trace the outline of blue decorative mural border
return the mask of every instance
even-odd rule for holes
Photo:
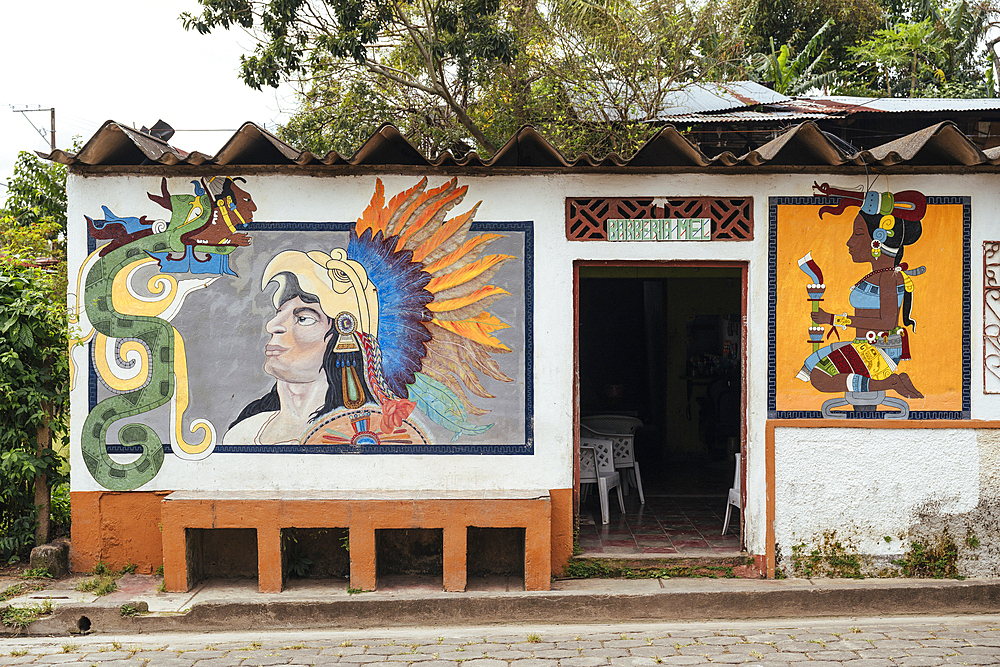
[[[776,411],[776,327],[777,279],[777,210],[779,205],[835,205],[840,201],[840,197],[768,197],[769,216],[768,239],[768,320],[767,419],[812,419],[824,417],[820,411]],[[908,418],[912,420],[950,420],[971,418],[971,207],[971,196],[927,196],[927,205],[948,205],[959,204],[963,206],[962,333],[962,411],[911,411]],[[886,419],[887,411],[871,412],[852,412],[851,419]],[[836,426],[836,421],[831,419],[831,426]]]
[[[290,454],[455,455],[530,455],[534,454],[533,427],[534,420],[533,349],[533,278],[534,256],[533,221],[496,222],[483,221],[471,223],[470,233],[495,232],[523,233],[524,301],[524,348],[525,442],[516,444],[473,444],[453,443],[410,445],[393,445],[383,444],[357,447],[349,444],[309,445],[217,445],[212,453],[265,454]],[[281,231],[348,232],[354,226],[353,222],[255,222],[245,227],[249,231]],[[88,379],[88,408],[92,411],[98,402],[97,375],[93,365],[93,339],[89,344]],[[109,454],[141,454],[141,447],[109,443],[105,447]],[[88,256],[97,248],[96,239],[87,234]],[[171,444],[163,443],[164,454],[172,453]]]

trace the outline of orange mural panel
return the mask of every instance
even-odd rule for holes
[[[781,418],[845,416],[867,418],[968,418],[968,304],[963,275],[968,263],[968,198],[935,198],[911,191],[897,192],[894,211],[892,193],[848,192],[829,188],[845,197],[790,198],[771,200],[773,230],[770,243],[771,375],[769,379],[769,416]]]

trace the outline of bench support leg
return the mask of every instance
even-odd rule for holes
[[[260,593],[276,593],[281,592],[283,584],[283,576],[281,542],[281,529],[273,525],[257,528],[258,568],[258,585]]]
[[[164,574],[164,587],[167,592],[187,592],[190,588],[188,577],[187,548],[186,531],[179,521],[174,521],[174,513],[170,511],[170,505],[164,504],[161,511],[162,539]]]
[[[525,529],[525,590],[550,590],[551,582],[551,529],[549,521],[535,521]]]
[[[372,591],[376,589],[376,548],[375,531],[373,525],[368,522],[358,522],[350,524],[349,530],[350,562],[350,585],[352,589],[367,591]]]
[[[467,526],[463,524],[449,526],[443,529],[443,586],[446,591],[459,592],[465,592],[467,583]]]

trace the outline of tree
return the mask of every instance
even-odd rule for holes
[[[26,226],[45,221],[55,222],[64,234],[66,227],[66,168],[63,164],[45,162],[30,152],[20,151],[16,160],[13,175],[9,181],[6,204],[0,212],[13,218],[18,225]]]
[[[931,97],[984,97],[992,94],[985,65],[997,59],[994,49],[995,41],[986,42],[987,31],[998,25],[1000,10],[991,0],[974,1],[958,0],[942,7],[929,0],[906,9],[909,20],[901,19],[850,50],[852,59],[845,71],[844,88],[856,94],[880,93],[888,96]]]
[[[857,75],[867,80],[867,88],[872,89],[878,88],[878,81],[883,83],[885,96],[890,97],[901,92],[902,86],[908,85],[909,98],[914,96],[918,79],[926,72],[931,76],[945,77],[935,65],[936,58],[945,54],[945,48],[938,40],[932,39],[936,29],[929,19],[915,23],[901,23],[890,29],[876,31],[874,36],[849,50],[860,67]]]
[[[52,448],[54,434],[65,433],[68,398],[68,362],[67,343],[65,236],[66,221],[65,166],[45,163],[28,152],[19,153],[5,208],[0,213],[0,416],[0,559],[16,557],[32,545],[49,541],[51,489],[68,481],[66,462]],[[44,257],[44,269],[37,266]]]
[[[489,78],[498,64],[511,63],[515,57],[515,36],[505,21],[500,0],[369,0],[270,0],[199,0],[203,10],[200,15],[182,14],[183,26],[206,34],[215,29],[239,26],[251,31],[259,40],[254,56],[242,56],[242,78],[250,87],[277,86],[282,79],[296,79],[315,92],[318,86],[332,90],[332,83],[352,75],[369,74],[384,82],[424,96],[449,112],[486,152],[494,152],[496,147],[469,114],[469,105],[483,81]]]
[[[544,34],[530,52],[538,77],[532,89],[531,121],[565,152],[574,155],[584,151],[601,155],[608,152],[630,154],[659,128],[649,122],[661,115],[668,95],[694,81],[742,76],[742,54],[734,33],[726,28],[726,7],[718,2],[689,3],[684,0],[551,0],[546,7],[548,20]]]
[[[832,21],[832,25],[825,31],[824,45],[827,49],[829,60],[834,69],[841,69],[840,65],[849,60],[848,48],[873,35],[875,30],[886,28],[886,19],[891,13],[885,4],[887,0],[826,0],[822,3],[811,0],[732,0],[740,17],[739,30],[749,53],[769,53],[771,39],[778,45],[788,45],[792,54],[801,53],[806,45],[826,23]]]
[[[826,48],[820,49],[826,32],[833,24],[830,19],[813,36],[801,51],[793,59],[791,48],[787,43],[777,49],[773,37],[770,42],[771,53],[766,55],[759,53],[751,55],[751,62],[756,68],[759,75],[770,84],[775,91],[787,95],[801,95],[813,88],[828,86],[835,81],[836,71],[820,72],[828,53]]]
[[[68,402],[68,370],[66,310],[53,298],[51,277],[39,268],[15,259],[5,258],[0,261],[0,433],[0,557],[7,559],[24,551],[33,542],[39,544],[49,541],[49,508],[51,487],[67,480],[63,459],[51,448],[53,431],[65,431]],[[17,223],[5,216],[0,222],[4,228]]]
[[[717,27],[727,7],[718,0],[703,3],[686,0],[472,0],[374,0],[365,4],[354,0],[200,0],[202,13],[182,15],[185,27],[203,32],[239,26],[250,30],[259,40],[255,55],[243,58],[242,77],[253,88],[289,80],[299,85],[300,112],[278,133],[287,141],[320,153],[332,148],[348,154],[382,122],[393,122],[423,151],[431,156],[445,149],[461,154],[474,149],[489,155],[521,125],[532,122],[569,153],[632,149],[653,130],[647,121],[658,112],[665,93],[688,82],[721,73],[719,62],[737,61],[734,31]]]

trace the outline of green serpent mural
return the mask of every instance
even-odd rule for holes
[[[155,409],[173,400],[174,451],[183,458],[199,458],[214,448],[215,432],[210,423],[196,420],[191,429],[205,431],[201,444],[186,444],[180,424],[187,402],[187,373],[182,337],[168,321],[175,314],[188,291],[209,285],[215,278],[177,281],[173,274],[235,275],[229,267],[228,255],[238,247],[250,245],[250,236],[235,229],[250,223],[256,207],[250,196],[235,183],[243,179],[216,177],[208,181],[194,181],[195,194],[170,195],[163,178],[160,194],[148,197],[171,212],[169,223],[131,217],[121,219],[104,206],[104,220],[87,219],[90,236],[109,242],[91,254],[80,273],[86,272],[83,303],[79,303],[72,321],[84,331],[71,342],[90,342],[94,349],[94,365],[102,382],[114,394],[98,403],[88,414],[81,436],[82,455],[88,469],[100,486],[113,490],[132,490],[154,479],[164,461],[163,441],[146,423],[127,422],[116,432],[121,445],[141,447],[139,459],[125,464],[114,461],[107,452],[108,430],[114,423]],[[159,272],[148,281],[149,297],[133,290],[131,283],[140,268],[157,264]]]

